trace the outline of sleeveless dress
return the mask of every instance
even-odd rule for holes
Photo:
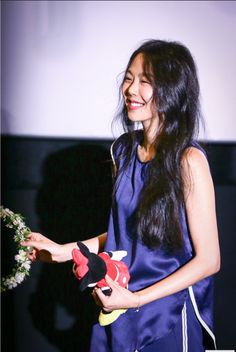
[[[153,284],[166,277],[192,259],[193,252],[184,208],[182,212],[182,222],[184,238],[184,245],[181,250],[170,253],[161,247],[157,249],[150,249],[141,242],[135,231],[135,225],[134,214],[145,179],[145,170],[149,162],[140,162],[137,153],[137,148],[140,143],[140,132],[136,132],[136,137],[133,156],[131,161],[123,173],[117,188],[114,205],[112,207],[109,222],[105,251],[126,250],[128,255],[122,259],[128,266],[131,278],[128,287],[130,291],[138,291]],[[102,327],[97,323],[93,328],[90,352],[128,352],[139,351],[166,336],[173,330],[182,315],[187,302],[191,302],[195,313],[203,328],[210,336],[215,346],[215,338],[212,331],[213,325],[213,282],[212,277],[208,277],[188,288],[176,293],[154,301],[141,307],[139,311],[135,309],[129,309],[114,322],[106,327]],[[124,134],[113,143],[111,150],[113,160],[116,164],[118,175],[123,165],[122,153],[125,147],[125,140],[128,134]],[[200,148],[197,143],[193,142],[193,146]]]

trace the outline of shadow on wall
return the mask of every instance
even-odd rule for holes
[[[111,195],[111,167],[108,150],[101,147],[89,145],[79,145],[50,155],[45,162],[43,169],[43,183],[38,193],[36,204],[36,208],[40,223],[41,231],[53,240],[59,243],[65,243],[85,239],[106,231],[109,214]],[[30,297],[29,308],[35,328],[40,331],[47,340],[60,351],[89,351],[89,346],[91,327],[98,320],[90,290],[80,293],[78,282],[72,272],[72,262],[54,265],[50,264],[43,264],[35,291]]]

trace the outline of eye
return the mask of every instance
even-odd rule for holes
[[[144,78],[142,80],[141,78],[141,83],[147,84],[151,84],[151,83],[148,79]]]
[[[133,79],[131,77],[127,76],[124,77],[124,82],[129,82]]]

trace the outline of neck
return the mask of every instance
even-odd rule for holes
[[[155,153],[155,145],[156,135],[159,128],[159,119],[157,118],[152,118],[152,119],[145,121],[142,123],[143,127],[143,141],[141,146],[140,144],[138,151],[139,159],[142,161],[148,161],[152,159],[154,157]]]
[[[157,118],[153,118],[142,123],[143,127],[144,138],[143,141],[143,146],[147,151],[152,148],[155,141],[157,132],[159,128],[159,121],[158,116]]]

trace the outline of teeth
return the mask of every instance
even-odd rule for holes
[[[139,107],[144,105],[142,103],[132,102],[129,104],[134,107]]]

